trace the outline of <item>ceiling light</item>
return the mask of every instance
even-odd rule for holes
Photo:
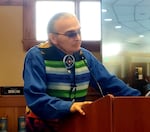
[[[108,19],[104,19],[104,21],[112,21],[112,19],[110,18],[106,18]]]
[[[114,27],[117,29],[119,29],[123,27],[119,25]]]
[[[143,35],[139,35],[140,38],[143,38],[145,36]]]
[[[107,9],[102,9],[102,12],[105,12],[103,13],[107,12]]]

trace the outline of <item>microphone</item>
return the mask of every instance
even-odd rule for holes
[[[91,76],[96,84],[99,90],[101,97],[104,97],[104,95],[102,91],[102,89],[100,85],[96,79],[92,71],[89,66],[85,57],[82,51],[83,50],[80,50],[80,54],[81,58],[84,62],[85,64],[88,68],[90,72]]]

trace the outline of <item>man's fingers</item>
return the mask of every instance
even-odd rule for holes
[[[82,115],[85,115],[85,113],[82,109],[82,107],[80,107],[76,110]]]
[[[85,113],[83,109],[82,109],[84,105],[91,104],[93,102],[91,101],[86,101],[84,102],[77,102],[73,103],[70,109],[71,112],[78,112],[83,115],[85,115]]]
[[[87,104],[91,104],[93,102],[91,101],[86,101],[82,103],[84,104],[83,105]]]

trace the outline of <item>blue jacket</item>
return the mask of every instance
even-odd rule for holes
[[[27,53],[25,58],[23,74],[24,84],[24,95],[26,99],[27,104],[32,111],[34,113],[38,116],[43,119],[47,119],[60,118],[70,113],[70,108],[73,102],[70,100],[65,100],[57,97],[49,96],[46,91],[47,91],[47,80],[45,70],[45,65],[43,57],[40,50],[37,46],[32,47]],[[137,90],[126,85],[123,81],[119,79],[114,75],[110,74],[100,61],[98,61],[96,57],[89,51],[83,48],[81,48],[84,58],[87,63],[89,70],[92,74],[94,76],[95,80],[91,77],[90,82],[91,87],[96,88],[94,89],[100,90],[97,86],[96,81],[100,86],[104,95],[111,94],[115,96],[138,96],[142,94]],[[64,55],[64,53],[55,47],[57,52],[61,55]]]

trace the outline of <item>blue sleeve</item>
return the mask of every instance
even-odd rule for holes
[[[49,96],[46,92],[47,86],[45,68],[44,61],[39,49],[36,47],[32,47],[27,53],[25,58],[23,74],[24,84],[24,94],[27,104],[32,111],[38,116],[41,118],[45,119],[60,118],[70,113],[70,107],[72,104],[72,102],[70,101],[64,101],[58,98]]]
[[[95,78],[98,82],[102,89],[104,95],[109,94],[113,94],[115,96],[139,96],[141,95],[140,91],[136,90],[138,89],[132,88],[130,87],[121,80],[114,75],[110,74],[108,71],[100,61],[96,59],[96,57],[90,52],[86,50],[84,50],[84,54],[86,59],[87,59],[87,62],[89,66],[90,71],[92,72]],[[97,87],[96,84],[92,78],[90,83],[91,85],[91,86],[95,88]]]

